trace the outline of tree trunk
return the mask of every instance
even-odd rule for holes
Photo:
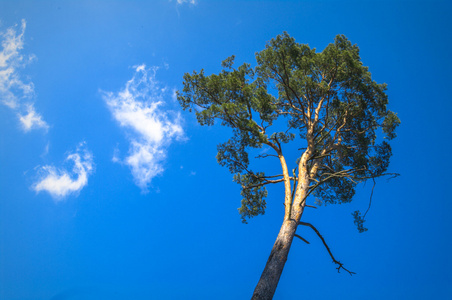
[[[287,260],[289,251],[305,206],[304,201],[306,197],[309,184],[309,174],[307,166],[307,159],[311,156],[312,152],[310,146],[303,154],[299,163],[299,170],[298,182],[295,191],[295,195],[292,203],[285,201],[285,208],[286,206],[284,221],[261,276],[252,296],[252,300],[262,299],[271,300],[275,292],[285,264]],[[290,186],[285,190],[291,194]],[[284,164],[282,161],[283,169],[284,171]],[[290,205],[290,209],[286,208]]]
[[[253,294],[252,299],[272,299],[274,294],[287,259],[288,255],[298,223],[295,219],[289,219],[284,221],[282,225],[267,262],[263,272]]]

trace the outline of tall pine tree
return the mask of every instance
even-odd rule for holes
[[[350,272],[333,255],[319,231],[311,224],[301,220],[309,196],[315,196],[318,202],[326,204],[345,203],[352,201],[358,183],[391,174],[386,173],[391,155],[390,140],[396,137],[395,130],[400,123],[396,114],[389,110],[385,84],[379,84],[372,80],[371,74],[361,61],[359,48],[342,35],[338,35],[334,42],[318,53],[307,45],[297,43],[286,32],[269,41],[264,50],[256,54],[257,65],[253,68],[248,63],[234,68],[234,55],[222,62],[223,69],[219,74],[205,75],[203,71],[184,74],[184,88],[178,94],[178,99],[183,108],[195,112],[200,125],[212,125],[218,120],[224,126],[232,128],[232,137],[218,146],[218,162],[235,174],[233,178],[241,187],[242,202],[239,211],[244,222],[253,217],[265,213],[268,184],[284,183],[284,218],[281,228],[260,279],[253,294],[253,299],[272,299],[286,261],[294,237],[303,238],[296,233],[298,226],[309,226],[318,234],[338,268]],[[282,173],[268,175],[262,170],[257,171],[250,168],[250,149],[268,148],[261,157],[277,157]],[[293,145],[300,152],[297,161],[288,162],[284,156],[283,144]],[[365,231],[363,216],[358,212],[354,212],[355,223],[360,231]],[[279,119],[285,120],[285,127],[276,124]]]

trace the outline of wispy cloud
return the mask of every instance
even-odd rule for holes
[[[72,170],[70,171],[63,167],[59,168],[49,165],[39,167],[39,180],[31,187],[37,192],[46,191],[56,200],[62,200],[67,196],[71,194],[77,194],[88,184],[88,177],[93,171],[94,166],[92,154],[86,149],[85,143],[81,143],[77,148],[76,151],[67,155],[66,161],[73,164]]]
[[[116,162],[122,162],[129,166],[136,184],[146,193],[151,180],[164,171],[163,165],[166,155],[168,146],[175,140],[180,140],[184,138],[184,133],[181,124],[181,115],[173,111],[165,109],[165,99],[171,97],[168,92],[155,78],[156,68],[148,68],[144,65],[136,66],[134,76],[128,81],[123,89],[116,93],[103,91],[102,96],[106,102],[113,116],[123,128],[127,129],[130,142],[129,154],[124,160],[120,160],[116,151],[112,160]]]
[[[197,0],[176,0],[177,4],[182,4],[186,3],[193,4],[197,4]],[[169,0],[170,2],[173,0]]]
[[[23,19],[18,33],[17,26],[12,27],[0,32],[1,45],[2,49],[0,53],[0,102],[15,111],[22,125],[24,131],[40,128],[48,129],[47,123],[43,120],[42,116],[35,111],[33,102],[35,95],[34,90],[34,86],[32,82],[26,82],[21,78],[19,70],[23,68],[34,59],[33,55],[28,56],[21,54],[24,44],[24,36],[26,23]]]
[[[26,114],[18,114],[20,122],[21,122],[23,130],[27,132],[31,130],[32,129],[41,128],[48,129],[48,125],[47,124],[42,118],[42,116],[35,111],[33,104],[27,104],[26,107],[27,107]]]

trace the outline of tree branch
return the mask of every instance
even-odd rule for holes
[[[294,234],[294,236],[300,239],[306,243],[309,244],[311,243],[299,235],[298,234]]]
[[[290,105],[290,107],[300,112],[302,116],[302,120],[305,125],[307,124],[304,105],[302,103],[297,94],[290,85],[288,81],[286,84],[286,80],[283,77],[277,70],[272,67],[269,68],[281,79],[279,81],[276,77],[276,75],[273,79],[280,83],[280,84],[284,86],[284,90],[288,101],[289,101]],[[292,92],[295,97],[301,108],[296,107],[292,102],[291,99],[288,89]],[[285,66],[284,68],[284,72],[286,73]]]
[[[353,177],[350,175],[357,171],[364,170],[362,169],[352,169],[350,170],[346,170],[338,171],[334,173],[325,173],[321,175],[329,175],[324,179],[320,180],[319,179],[317,183],[309,187],[309,190],[307,194],[306,195],[306,199],[318,186],[327,181],[331,178],[336,177],[346,177],[353,181],[354,183],[353,179],[357,179]],[[361,178],[360,178],[358,179],[363,179]]]
[[[322,241],[328,252],[334,263],[338,265],[337,269],[339,273],[341,268],[348,272],[350,275],[357,274],[345,268],[341,262],[335,259],[330,249],[325,240],[318,230],[312,224],[305,222],[299,221],[299,225],[307,226],[314,230],[315,232],[319,237]]]
[[[261,154],[255,157],[256,158],[262,158],[273,157],[280,158],[276,155],[272,154]]]
[[[376,184],[375,177],[371,177],[371,178],[373,181],[373,185],[370,196],[369,203],[368,207],[362,218],[364,220],[365,217],[369,211],[371,207],[372,200],[374,189]],[[391,175],[391,177],[387,179],[395,178],[401,174],[395,173],[384,173],[379,176],[384,176]]]
[[[286,180],[283,178],[275,180],[269,180],[262,178],[263,182],[256,184],[248,186],[241,186],[245,189],[248,189],[262,186],[270,184],[274,184],[278,183],[283,182]],[[289,180],[294,180],[294,178],[293,177],[289,177]],[[258,178],[261,179],[261,177]]]
[[[342,114],[336,119],[335,124],[328,128],[328,132],[322,137],[318,140],[316,141],[316,145],[322,142],[326,137],[330,137],[331,132],[335,129],[335,133],[333,138],[332,139],[333,144],[334,142],[338,137],[338,134],[345,125],[346,123],[346,119],[348,111],[346,111],[345,114]],[[326,129],[327,129],[328,122],[326,120],[325,123],[315,136],[314,139],[317,139],[318,136]],[[344,123],[338,127],[339,123],[341,119],[343,119]]]
[[[284,72],[284,74],[286,77],[286,79],[285,79],[280,75],[278,74],[283,81],[285,88],[286,95],[291,104],[293,105],[291,99],[290,101],[290,96],[288,92],[287,93],[287,89],[288,87],[297,100],[297,101],[300,105],[301,109],[303,113],[302,114],[303,120],[302,120],[305,125],[307,125],[305,113],[305,109],[303,104],[301,100],[294,89],[290,86],[290,81],[288,73],[286,67],[285,58],[284,60],[284,55],[281,55]]]
[[[306,203],[305,207],[308,207],[316,209],[318,208],[316,206],[308,205]]]
[[[373,182],[373,185],[370,197],[369,204],[369,205],[364,215],[363,216],[363,220],[370,209],[372,200],[372,198],[373,194],[376,183],[375,178],[372,178]]]

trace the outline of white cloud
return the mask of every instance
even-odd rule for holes
[[[71,172],[64,168],[57,168],[53,166],[47,165],[39,168],[40,178],[32,187],[36,192],[46,191],[56,200],[61,200],[71,194],[78,194],[82,188],[86,186],[88,182],[88,177],[93,171],[94,166],[92,154],[86,150],[84,143],[81,143],[75,152],[68,155],[65,161],[71,161],[74,165]]]
[[[42,128],[46,130],[49,128],[47,127],[49,127],[45,121],[43,121],[42,116],[37,113],[36,112],[34,108],[33,104],[29,104],[28,106],[27,104],[27,113],[28,114],[24,115],[19,114],[19,119],[21,123],[23,128],[26,132],[32,130],[30,129],[38,128]]]
[[[141,143],[136,141],[132,141],[131,144],[130,155],[125,159],[125,163],[130,166],[132,174],[134,177],[137,185],[144,191],[146,191],[148,186],[152,179],[163,172],[162,162],[165,157],[165,153],[162,148],[157,145],[154,145],[146,143]]]
[[[34,90],[34,86],[32,82],[24,82],[21,78],[19,70],[23,68],[34,59],[34,55],[28,56],[21,54],[24,44],[24,34],[26,26],[25,20],[21,21],[20,32],[17,32],[15,26],[0,32],[1,45],[2,49],[0,53],[0,102],[15,111],[21,121],[24,131],[40,128],[48,129],[47,123],[43,120],[42,116],[35,111],[33,104],[33,100],[35,96]]]
[[[161,87],[159,83],[155,78],[156,68],[148,68],[144,65],[135,67],[135,73],[131,80],[127,82],[124,88],[117,93],[107,92],[103,92],[103,98],[106,102],[112,114],[121,127],[126,128],[129,134],[130,141],[129,154],[123,161],[130,168],[136,184],[141,188],[143,192],[146,192],[152,179],[164,172],[163,163],[166,157],[167,147],[175,140],[180,140],[184,138],[184,133],[181,124],[181,118],[179,114],[165,108],[165,98],[170,98],[165,87]],[[112,161],[120,162],[119,156],[116,150]]]

